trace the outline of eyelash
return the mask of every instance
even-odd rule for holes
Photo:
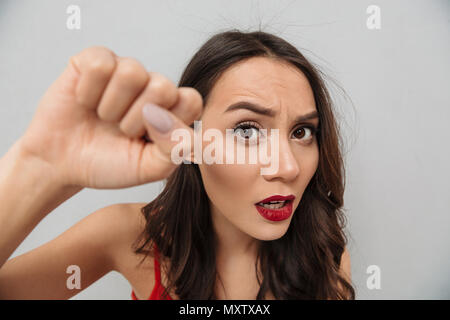
[[[234,133],[238,129],[246,129],[253,128],[258,129],[259,132],[260,127],[256,122],[252,121],[243,121],[234,126],[233,131]],[[298,127],[293,131],[295,132],[300,129],[308,128],[311,132],[311,137],[306,141],[310,140],[314,140],[313,139],[317,134],[319,129],[312,125],[303,125]],[[244,140],[248,140],[249,139],[243,138]]]

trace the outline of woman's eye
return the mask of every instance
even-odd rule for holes
[[[238,125],[233,129],[234,134],[245,141],[250,140],[260,140],[265,138],[263,132],[260,128],[253,124],[249,123],[242,123]],[[296,139],[304,140],[305,141],[309,141],[313,139],[316,134],[317,130],[314,126],[301,126],[294,131],[292,135]]]
[[[264,133],[260,128],[258,124],[252,121],[253,122],[242,122],[234,127],[233,130],[233,134],[237,136],[239,138],[238,139],[242,140],[246,143],[255,144],[264,139],[265,138]]]
[[[247,125],[241,125],[243,126],[236,127],[234,130],[235,133],[242,138],[246,139],[255,138],[258,136],[259,130],[259,129],[253,126]]]
[[[295,130],[293,134],[295,138],[304,140],[308,140],[312,139],[315,134],[316,131],[314,127],[299,127],[299,128]],[[306,138],[303,137],[307,136],[306,137]],[[310,133],[307,133],[308,132]]]

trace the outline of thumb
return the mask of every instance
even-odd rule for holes
[[[182,162],[192,162],[193,158],[193,143],[194,131],[170,111],[155,104],[147,103],[142,110],[143,121],[149,137],[151,138],[151,142],[146,144],[142,160],[142,168],[144,171],[143,175],[149,179],[154,180],[156,176],[160,179],[166,177]]]

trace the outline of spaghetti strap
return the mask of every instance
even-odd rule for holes
[[[172,299],[169,294],[164,294],[165,289],[164,288],[161,284],[161,276],[159,260],[160,254],[156,245],[155,243],[154,246],[154,267],[155,283],[152,291],[148,300],[172,300]],[[133,290],[131,295],[133,300],[138,300],[134,292]]]
[[[159,286],[161,283],[161,281],[160,266],[158,261],[159,257],[159,252],[155,243],[154,248],[154,261],[155,279],[155,286]]]
[[[154,266],[155,280],[155,284],[152,292],[150,298],[150,300],[172,300],[172,298],[167,294],[165,294],[165,288],[162,286],[161,281],[161,275],[159,259],[160,257],[160,253],[155,243],[154,246]]]

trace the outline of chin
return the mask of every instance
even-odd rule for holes
[[[270,223],[266,223],[266,225],[256,230],[253,236],[255,238],[262,241],[271,241],[276,240],[284,236],[286,233],[288,229],[289,225],[289,223],[285,223],[281,224],[280,223],[274,224]]]

